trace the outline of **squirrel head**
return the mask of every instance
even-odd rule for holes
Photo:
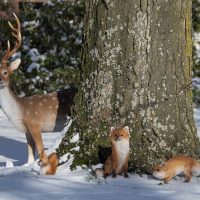
[[[127,126],[122,129],[117,129],[113,127],[111,127],[111,134],[110,132],[109,137],[112,143],[116,143],[120,141],[129,140],[129,127]]]
[[[38,159],[43,160],[48,158],[46,153],[47,153],[46,149],[45,151],[41,153],[38,155]]]
[[[165,177],[165,169],[164,168],[165,164],[163,161],[161,164],[157,164],[154,162],[152,162],[152,175],[157,178],[160,179],[164,179]]]

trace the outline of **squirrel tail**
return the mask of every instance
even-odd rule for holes
[[[56,173],[57,168],[58,164],[58,159],[56,153],[52,153],[49,157],[49,159],[48,157],[50,164],[51,162],[52,170],[52,175]]]
[[[103,177],[104,175],[104,170],[100,168],[96,168],[98,169],[95,169],[95,173],[97,177]]]

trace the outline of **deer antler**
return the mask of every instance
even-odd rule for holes
[[[12,26],[10,22],[8,22],[8,23],[12,30],[16,32],[17,34],[15,35],[12,31],[12,35],[17,38],[17,41],[16,41],[14,49],[10,52],[10,44],[8,40],[8,46],[7,51],[3,58],[1,62],[3,64],[7,64],[7,60],[18,50],[21,45],[22,40],[21,37],[20,28],[21,30],[20,22],[17,16],[13,13],[14,16],[17,22],[18,29],[17,27],[17,29]]]

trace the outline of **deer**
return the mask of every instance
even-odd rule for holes
[[[47,132],[58,132],[62,131],[66,122],[66,116],[69,116],[73,102],[76,91],[76,89],[72,88],[61,91],[26,97],[20,97],[14,94],[11,90],[9,85],[11,73],[19,67],[22,59],[17,59],[13,61],[8,65],[8,59],[18,50],[22,43],[22,39],[20,31],[21,29],[20,22],[17,16],[13,12],[16,22],[17,20],[17,28],[14,28],[10,22],[7,22],[12,30],[12,34],[16,39],[15,45],[12,51],[10,51],[10,44],[8,40],[7,50],[1,62],[0,71],[0,105],[3,111],[7,117],[17,130],[21,132],[25,133],[27,141],[28,159],[27,163],[24,165],[31,165],[35,160],[35,147],[39,156],[39,154],[44,152],[44,146],[42,140],[42,133]]]

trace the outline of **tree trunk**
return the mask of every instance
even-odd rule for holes
[[[191,85],[192,34],[191,25],[191,16],[192,4],[191,0],[147,0],[123,1],[97,0],[93,1],[85,0],[84,38],[78,87],[78,91],[72,113],[73,123],[57,151],[59,157],[68,152],[75,154],[74,161],[71,167],[84,164],[89,165],[105,162],[111,151],[110,144],[107,137],[111,127],[122,128],[129,125],[130,131],[130,146],[129,171],[139,173],[150,172],[152,161],[160,162],[179,154],[184,154],[198,159],[200,154],[200,145],[193,117],[193,109]],[[80,140],[74,144],[69,141],[78,131],[80,135]],[[69,150],[76,146],[81,146],[78,152]]]

